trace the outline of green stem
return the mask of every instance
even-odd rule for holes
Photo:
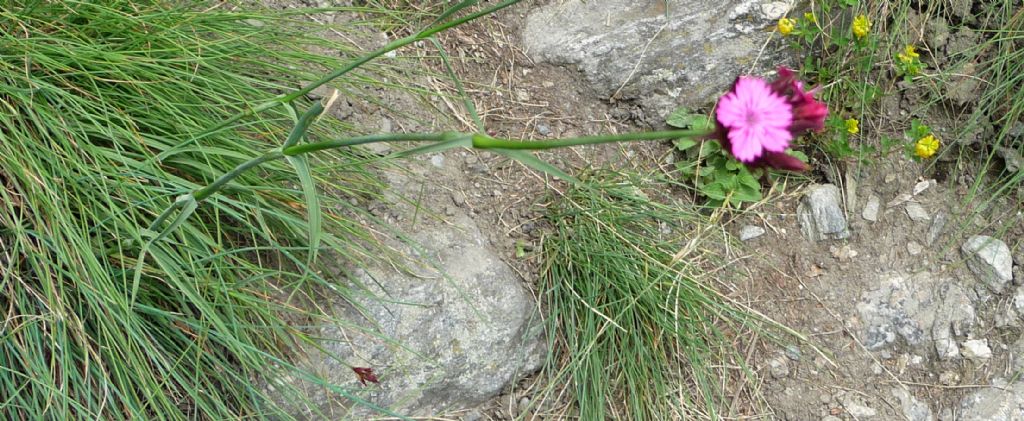
[[[284,154],[279,151],[272,151],[253,159],[239,165],[234,169],[218,178],[215,182],[193,193],[195,200],[199,202],[214,194],[232,180],[251,168],[256,167],[266,162],[283,158]]]
[[[395,142],[418,141],[440,141],[445,140],[454,135],[457,136],[462,134],[451,132],[435,133],[387,134],[378,134],[342,139],[302,144],[289,147],[282,150],[283,156],[293,156],[313,152],[337,148],[377,142]]]
[[[498,139],[482,134],[473,135],[473,147],[480,149],[503,149],[526,150],[539,150],[584,145],[630,141],[657,140],[703,136],[709,135],[708,131],[696,130],[673,130],[671,131],[662,131],[590,136],[564,139],[528,141],[504,139]]]

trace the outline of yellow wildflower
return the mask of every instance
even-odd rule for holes
[[[919,58],[919,53],[917,53],[915,47],[912,45],[906,45],[904,52],[897,55],[899,60],[905,64],[910,64],[915,60],[913,59]]]
[[[845,125],[846,129],[849,134],[855,134],[859,133],[859,122],[856,118],[853,118],[845,120]]]
[[[815,15],[811,12],[805,12],[804,15],[805,20],[813,24],[813,23],[817,23]]]
[[[939,140],[935,138],[933,134],[930,134],[918,140],[915,145],[915,154],[922,159],[926,159],[931,157],[938,151],[940,144]]]
[[[784,18],[779,19],[777,26],[778,31],[783,35],[787,35],[791,33],[795,29],[796,23],[797,23],[795,19],[788,18],[782,17]]]
[[[870,31],[871,23],[864,14],[856,16],[853,22],[852,30],[855,36],[859,39],[867,36]]]

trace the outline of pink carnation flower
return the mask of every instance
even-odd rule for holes
[[[741,162],[750,163],[762,155],[764,151],[785,152],[794,136],[788,131],[793,119],[792,107],[784,98],[773,91],[770,85],[761,79],[753,77],[740,77],[734,84],[733,90],[720,99],[717,111],[717,121],[727,129],[727,136],[730,142],[732,154]]]
[[[714,137],[722,144],[723,148],[749,167],[766,167],[794,171],[802,171],[808,169],[805,163],[785,153],[792,140],[809,130],[818,131],[823,130],[828,110],[826,105],[814,99],[815,90],[805,90],[791,69],[779,67],[778,78],[770,84],[757,77],[739,77],[730,92],[720,99],[716,113],[717,127]]]

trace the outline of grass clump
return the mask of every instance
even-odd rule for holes
[[[174,2],[154,0],[66,1],[13,0],[0,5],[0,306],[0,419],[174,419],[262,417],[279,412],[258,385],[257,378],[272,377],[288,364],[282,357],[305,336],[286,322],[287,317],[317,317],[296,308],[297,297],[326,282],[304,265],[308,229],[302,191],[294,187],[295,171],[284,162],[271,162],[236,179],[223,194],[210,199],[164,240],[152,244],[143,262],[138,262],[142,245],[155,234],[144,229],[181,194],[204,186],[235,166],[281,144],[293,121],[280,106],[193,141],[198,133],[321,74],[324,67],[339,67],[354,50],[316,37],[317,30],[284,13],[239,11],[219,2]],[[379,184],[349,155],[331,151],[311,172],[340,198],[371,195]],[[348,201],[325,199],[323,246],[347,257],[367,256],[365,228],[357,221],[343,217]],[[344,131],[338,123],[321,123],[312,136]],[[332,57],[310,53],[317,47],[342,52]],[[371,74],[357,74],[359,83],[373,83]]]
[[[651,199],[633,183],[620,176],[603,175],[589,178],[590,185],[573,187],[549,210],[554,232],[544,243],[546,267],[542,272],[541,293],[547,310],[552,353],[551,364],[562,364],[552,371],[552,384],[569,383],[579,419],[628,419],[643,420],[713,418],[723,415],[727,403],[722,384],[738,372],[722,369],[724,360],[744,374],[745,367],[723,329],[748,329],[758,320],[714,291],[713,269],[717,264],[705,246],[715,232],[702,229],[703,216],[694,210],[661,204]]]

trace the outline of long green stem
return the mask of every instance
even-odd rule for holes
[[[201,201],[214,194],[229,182],[242,174],[246,171],[267,162],[283,158],[283,153],[279,151],[272,151],[239,165],[234,169],[218,178],[215,182],[195,192],[193,196],[196,201]]]
[[[672,131],[662,131],[591,136],[551,140],[526,141],[503,139],[498,139],[482,134],[473,135],[473,147],[480,149],[500,149],[533,150],[549,149],[574,146],[631,141],[657,140],[687,137],[706,136],[709,132],[698,130],[674,130]]]
[[[532,141],[494,138],[483,134],[470,134],[455,132],[396,134],[378,134],[296,145],[270,152],[241,164],[231,171],[221,176],[213,183],[193,193],[194,200],[201,201],[217,192],[232,180],[248,170],[270,161],[282,158],[320,151],[377,142],[405,142],[422,141],[439,142],[462,138],[472,138],[472,147],[480,149],[537,150],[595,144],[629,141],[660,140],[686,137],[707,136],[707,131],[691,130],[663,131],[630,133],[611,135],[589,136],[564,139]]]

